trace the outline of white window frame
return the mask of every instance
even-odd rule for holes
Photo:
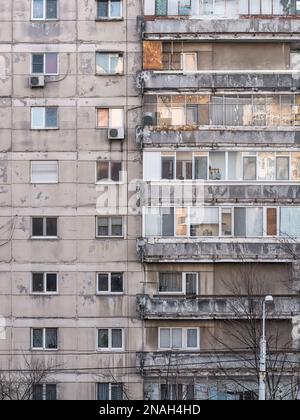
[[[97,382],[96,385],[96,400],[99,401],[98,398],[98,387],[101,383],[102,384],[108,385],[109,389],[109,397],[108,401],[117,401],[111,399],[112,395],[112,386],[114,385],[118,385],[122,386],[122,394],[123,400],[125,399],[124,396],[124,383],[122,382],[118,382],[114,383],[110,382]]]
[[[59,284],[58,273],[56,272],[43,272],[35,271],[31,273],[31,294],[34,295],[58,295],[59,293]],[[33,291],[33,274],[43,274],[43,292],[37,292]],[[50,274],[55,274],[56,276],[56,291],[54,292],[49,292],[46,290],[47,282],[47,275]]]
[[[59,165],[58,161],[31,161],[30,164],[30,183],[33,184],[58,184],[59,182]],[[57,177],[56,181],[33,181],[33,167],[35,163],[41,165],[46,165],[50,163],[56,164],[57,170]]]
[[[57,130],[59,127],[59,116],[58,107],[54,106],[42,107],[38,106],[34,106],[32,107],[31,108],[31,130],[38,130],[36,131],[43,130]],[[55,127],[50,127],[46,126],[46,110],[50,108],[51,109],[56,109],[56,117],[57,123]],[[33,124],[33,114],[35,109],[39,109],[43,110],[43,124],[42,126],[34,127]]]
[[[120,16],[112,16],[110,15],[111,9],[111,0],[107,0],[109,1],[108,9],[109,13],[108,16],[99,16],[97,12],[97,15],[96,20],[123,20],[123,0],[120,0]],[[97,11],[98,9],[98,0],[97,2]]]
[[[60,74],[59,61],[59,53],[54,51],[54,52],[49,51],[47,52],[35,52],[31,53],[30,68],[30,74],[33,76],[57,76]],[[57,58],[57,73],[46,73],[46,55],[48,54],[56,54]],[[43,73],[34,73],[32,72],[33,68],[33,56],[36,55],[43,55]]]
[[[125,235],[125,228],[124,221],[124,217],[120,215],[116,216],[113,216],[99,215],[97,216],[96,217],[96,238],[102,239],[109,238],[123,239]],[[112,221],[111,219],[115,217],[120,217],[122,220],[122,235],[118,236],[114,235],[110,235],[106,236],[98,235],[98,218],[103,218],[101,217],[105,217],[109,219],[109,227],[108,225],[109,233],[113,232],[112,231]]]
[[[96,161],[95,170],[95,179],[96,179],[95,183],[100,185],[103,184],[113,184],[117,185],[119,184],[123,184],[123,162],[122,160],[118,161],[112,160],[98,160]],[[98,173],[97,169],[98,163],[99,162],[108,162],[108,179],[99,180],[97,179]],[[121,178],[117,181],[112,180],[112,163],[121,163],[121,170],[119,174],[119,178]]]
[[[124,273],[122,272],[97,272],[96,275],[96,291],[97,295],[114,295],[112,296],[119,295],[124,295]],[[118,274],[122,274],[123,290],[122,292],[112,292],[111,289],[111,284],[112,274]],[[108,291],[100,291],[99,288],[99,275],[107,275],[108,277]]]
[[[96,107],[96,129],[101,130],[105,130],[115,128],[121,129],[119,128],[125,128],[125,122],[124,107],[108,107],[102,106],[104,107],[99,106],[101,107]],[[98,124],[98,111],[100,110],[108,110],[108,118],[109,122],[107,127],[100,127]],[[112,124],[112,111],[115,110],[121,110],[122,112],[122,125],[121,127],[115,126],[117,125]]]
[[[183,72],[192,73],[197,72],[198,60],[198,54],[195,52],[182,52],[181,55],[181,67]],[[194,70],[190,70],[186,68],[186,56],[188,55],[192,55],[195,57],[195,61],[196,67]]]
[[[186,276],[187,274],[191,274],[196,276],[196,294],[199,295],[199,273],[197,272],[182,272],[181,275],[181,291],[176,292],[166,291],[168,292],[160,291],[159,292],[159,287],[158,288],[158,294],[161,295],[166,295],[164,296],[171,295],[186,296]],[[172,274],[168,272],[165,273],[161,272],[162,273],[158,273],[158,286],[159,286],[159,276],[161,274]]]
[[[31,0],[31,20],[36,21],[58,21],[59,19],[59,0],[57,0],[56,11],[56,18],[49,18],[46,16],[47,8],[47,0],[43,0],[43,17],[41,18],[36,18],[33,16],[34,6],[34,0]]]
[[[159,327],[158,330],[158,344],[159,350],[165,350],[180,351],[184,350],[185,351],[189,351],[200,350],[201,341],[200,340],[200,328],[196,327]],[[182,347],[180,348],[169,346],[171,347],[161,347],[161,331],[164,330],[170,330],[170,341],[172,341],[172,330],[174,330],[175,329],[181,329]],[[197,347],[187,347],[187,334],[188,330],[197,330]]]
[[[53,327],[32,327],[31,330],[31,350],[33,351],[40,350],[52,352],[57,352],[59,348],[59,343],[58,328]],[[54,349],[48,348],[45,347],[46,341],[46,330],[49,329],[56,329],[57,335],[57,348]],[[43,347],[33,347],[33,330],[36,330],[34,329],[39,329],[43,330]]]
[[[120,327],[113,327],[109,328],[105,327],[98,327],[96,331],[96,347],[97,351],[102,352],[114,352],[118,353],[119,352],[123,352],[125,349],[125,333],[124,328]],[[122,332],[122,347],[118,348],[112,347],[112,331],[115,330],[121,330]],[[98,335],[100,330],[108,330],[108,347],[103,348],[99,347]]]
[[[125,59],[125,53],[121,51],[96,51],[95,57],[96,65],[96,76],[120,76],[124,75]],[[104,54],[108,56],[109,62],[109,72],[107,73],[98,73],[97,70],[97,54]],[[122,56],[122,72],[111,72],[111,56],[114,55]]]
[[[57,239],[59,238],[58,234],[59,228],[59,217],[55,216],[32,216],[31,219],[31,239],[35,240],[35,239],[39,240],[44,239],[48,240],[49,239],[53,239],[51,240]],[[46,222],[47,218],[56,218],[57,220],[57,235],[55,236],[46,236],[48,235],[40,236],[33,236],[33,219],[35,219],[36,218],[42,218],[43,220],[43,233],[45,232],[46,234]]]

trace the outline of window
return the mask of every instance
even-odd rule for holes
[[[176,179],[181,180],[187,179],[190,180],[193,178],[193,164],[192,155],[189,153],[177,153],[176,158]]]
[[[283,207],[280,211],[280,236],[287,236],[292,238],[299,237],[300,237],[300,208],[287,207]]]
[[[190,236],[219,236],[219,208],[191,208],[190,213]]]
[[[176,383],[178,384],[161,384],[160,387],[160,396],[161,400],[169,401],[174,400],[194,400],[194,393],[195,395],[194,385],[188,385],[180,384]]]
[[[57,129],[58,127],[58,108],[54,107],[35,107],[31,108],[31,128],[34,129],[38,130],[47,129]]]
[[[55,217],[33,217],[32,220],[32,237],[43,238],[41,237],[52,238],[57,238],[57,220],[59,220]]]
[[[35,294],[56,294],[58,291],[57,273],[52,273],[34,272],[36,273],[32,273],[32,293]]]
[[[120,182],[122,177],[122,162],[116,161],[98,161],[96,165],[97,165],[97,182],[105,181]]]
[[[122,294],[124,290],[123,287],[123,273],[98,273],[97,276],[97,293],[102,294]]]
[[[96,55],[96,74],[101,75],[119,75],[123,74],[123,53],[113,52],[97,52]]]
[[[58,54],[56,53],[34,53],[36,54],[32,54],[32,67],[31,72],[32,74],[53,75],[57,75],[58,73]]]
[[[58,162],[46,161],[35,161],[31,162],[31,183],[58,183]]]
[[[35,20],[54,20],[58,18],[58,1],[56,0],[32,0],[32,19]]]
[[[182,53],[182,67],[183,71],[196,71],[197,69],[197,54],[195,53]]]
[[[124,350],[123,341],[124,341],[123,334],[123,330],[118,328],[113,328],[115,329],[99,329],[98,332],[98,349],[101,350]]]
[[[226,172],[225,153],[223,152],[213,152],[209,154],[210,163],[209,164],[209,172],[210,180],[223,180],[227,177],[226,176],[225,170]]]
[[[111,217],[103,216],[98,216],[97,219],[97,237],[122,237],[123,235],[123,230],[122,217],[120,216]]]
[[[119,401],[124,399],[123,396],[123,384],[119,383],[101,383],[97,384],[97,400],[104,401],[112,400]]]
[[[57,350],[58,346],[57,329],[55,328],[33,328],[32,331],[32,349],[53,350]]]
[[[175,173],[175,157],[162,157],[162,179],[170,180],[174,179]]]
[[[177,294],[196,295],[198,292],[198,273],[159,273],[159,293],[166,294]]]
[[[57,388],[56,384],[34,384],[32,390],[32,400],[57,400]]]
[[[234,208],[234,230],[235,236],[246,237],[256,237],[263,236],[263,209],[257,207],[249,208]]]
[[[200,345],[199,338],[199,328],[159,328],[159,349],[185,349],[190,350],[195,349],[199,349]]]
[[[122,0],[97,0],[97,18],[101,19],[108,18],[112,19],[117,18],[121,18],[122,16]]]
[[[97,111],[97,128],[123,128],[124,126],[124,109],[122,108],[98,108]]]

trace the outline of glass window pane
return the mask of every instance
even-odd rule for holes
[[[200,179],[207,180],[208,159],[207,157],[208,156],[205,156],[201,157],[195,157],[195,179]]]
[[[110,54],[110,73],[113,74],[122,74],[123,72],[123,55],[121,54]]]
[[[50,349],[57,349],[57,329],[53,328],[46,328],[45,337],[45,348]]]
[[[49,218],[49,216],[46,220],[46,236],[57,236],[57,218]]]
[[[109,342],[108,333],[109,335],[108,329],[102,329],[98,330],[98,347],[101,348],[108,348],[109,346]]]
[[[269,236],[273,236],[277,235],[277,209],[275,208],[268,208],[267,211],[267,235]]]
[[[219,208],[191,208],[190,212],[191,236],[219,236]]]
[[[109,219],[106,217],[98,217],[97,220],[97,235],[100,236],[109,236]]]
[[[283,236],[288,236],[292,238],[299,237],[300,235],[300,208],[281,208],[280,213],[280,235]]]
[[[57,0],[47,0],[46,7],[46,18],[49,19],[56,19],[57,17]]]
[[[244,157],[243,160],[243,179],[246,180],[256,180],[256,157]]]
[[[162,215],[162,236],[174,236],[174,208],[163,208],[161,209]]]
[[[107,108],[102,108],[97,110],[97,127],[102,128],[108,128],[109,126],[109,109]]]
[[[122,343],[122,330],[120,329],[112,329],[112,333],[111,331],[112,337],[112,348],[122,348],[123,344]]]
[[[110,16],[113,17],[121,17],[121,0],[111,0],[110,3]]]
[[[58,124],[57,117],[57,108],[46,108],[46,119],[45,117],[46,124],[46,128],[57,128]]]
[[[111,384],[111,400],[114,401],[118,401],[123,400],[123,388],[122,384]]]
[[[109,180],[109,162],[107,161],[98,161],[97,164],[97,181],[108,180]]]
[[[32,399],[35,400],[43,400],[43,385],[41,384],[35,384],[33,385],[32,394]]]
[[[275,165],[276,167],[275,153],[258,153],[258,179],[261,180],[275,180]]]
[[[35,293],[39,293],[39,292],[43,293],[44,291],[44,274],[42,273],[32,273],[32,292]]]
[[[276,162],[276,179],[279,180],[289,180],[289,157],[278,157],[277,155]]]
[[[168,292],[172,293],[173,292],[175,293],[182,292],[182,278],[180,273],[159,273],[159,291],[162,292]]]
[[[122,217],[112,217],[111,220],[111,235],[114,236],[121,236],[123,235],[122,228]]]
[[[186,284],[186,294],[189,295],[196,295],[197,293],[197,285],[198,277],[197,273],[187,273],[185,274]]]
[[[187,347],[190,348],[196,348],[197,346],[197,329],[188,329],[187,332]]]
[[[46,291],[49,292],[56,292],[57,290],[57,274],[55,273],[47,273],[46,276]]]
[[[46,400],[56,400],[57,398],[57,396],[56,385],[52,384],[46,384]]]
[[[187,225],[188,221],[187,222],[188,213],[188,209],[184,208],[180,209],[176,209],[176,235],[179,236],[186,236],[188,233],[188,229]]]
[[[167,16],[168,4],[168,0],[155,0],[155,15],[158,16]]]
[[[228,179],[231,180],[241,180],[243,175],[242,172],[242,154],[239,152],[229,152],[228,155]]]
[[[109,126],[112,128],[120,128],[124,127],[124,111],[123,109],[111,108],[109,112],[109,117],[110,121],[109,122]]]
[[[32,344],[33,348],[43,348],[43,329],[40,329],[34,328],[32,332]]]
[[[263,236],[263,209],[261,208],[247,208],[246,211],[246,235],[247,237],[254,236]]]
[[[224,180],[225,178],[225,153],[221,152],[213,152],[209,154],[209,161],[210,159],[209,168],[210,180]]]
[[[45,116],[45,108],[39,107],[35,107],[31,109],[31,114],[32,118],[31,123],[31,128],[36,129],[41,129],[45,128],[45,120],[44,122]]]
[[[58,163],[56,162],[32,162],[31,167],[32,174],[31,181],[31,182],[35,183],[57,183],[58,181]]]
[[[232,234],[232,210],[230,209],[222,209],[222,236],[231,236]]]
[[[96,70],[97,74],[109,74],[110,72],[110,67],[109,62],[110,64],[109,55],[110,54],[104,53],[96,53]]]
[[[170,338],[170,329],[168,328],[161,328],[160,331],[160,347],[163,348],[169,348],[171,347]]]
[[[43,218],[32,218],[32,236],[36,236],[40,237],[43,236]]]
[[[43,19],[44,17],[44,7],[43,9],[44,0],[33,0],[33,18],[36,19]]]
[[[292,153],[292,180],[300,180],[300,153]]]
[[[166,179],[169,180],[174,179],[174,159],[173,157],[169,158],[163,157],[162,160],[162,179]]]
[[[57,61],[58,56],[57,53],[47,53],[46,56],[46,74],[57,74],[58,72],[58,68]]]
[[[172,329],[172,348],[182,348],[182,329],[180,328],[176,328]]]
[[[162,232],[161,227],[161,213],[159,208],[151,207],[149,208],[145,208],[144,213],[144,230],[145,236],[161,236]]]
[[[32,74],[43,74],[44,72],[44,54],[33,54],[32,57]]]
[[[97,399],[101,401],[109,400],[109,384],[107,383],[99,383],[97,389]]]
[[[116,293],[122,293],[123,291],[123,274],[121,273],[112,273],[111,276],[111,292]]]
[[[234,235],[237,236],[245,237],[246,235],[246,209],[244,208],[235,208],[234,211]]]
[[[109,277],[108,273],[99,273],[98,276],[98,291],[101,292],[108,292],[109,290]]]
[[[122,163],[120,162],[111,162],[111,180],[115,182],[119,182],[121,179]]]

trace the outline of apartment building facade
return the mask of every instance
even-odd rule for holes
[[[300,292],[299,270],[300,202],[299,195],[300,163],[299,139],[300,7],[297,1],[123,0],[10,0],[0,5],[0,108],[1,180],[0,314],[1,318],[0,367],[3,373],[24,371],[38,361],[50,367],[43,381],[33,386],[30,399],[254,399],[257,392],[255,349],[228,335],[228,329],[238,332],[255,323],[255,337],[260,333],[260,307],[265,294],[273,294],[275,306],[269,313],[268,329],[277,333],[270,350],[280,360],[271,366],[274,372],[285,366],[275,397],[292,398],[298,385]],[[256,306],[249,312],[249,293]]]

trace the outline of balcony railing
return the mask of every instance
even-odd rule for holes
[[[166,17],[202,17],[234,17],[251,15],[260,16],[258,15],[271,16],[294,16],[300,13],[299,1],[294,0],[211,0],[146,0],[143,13],[147,16]]]
[[[273,239],[263,238],[260,239],[250,238],[239,239],[225,238],[143,238],[137,241],[137,248],[141,261],[152,263],[153,262],[232,262],[240,261],[249,262],[284,262],[293,261],[296,255],[300,255],[300,242],[283,244]]]
[[[261,318],[261,310],[263,297],[231,296],[184,296],[180,295],[172,296],[162,296],[162,295],[150,297],[149,295],[137,295],[137,311],[141,319],[199,319],[203,320],[220,319],[248,319],[250,311],[256,313],[258,319]],[[300,314],[300,296],[274,296],[274,307],[268,311],[268,319],[289,319]]]
[[[158,375],[176,373],[180,372],[186,376],[194,376],[197,371],[197,377],[206,376],[212,374],[223,377],[225,371],[231,371],[235,375],[252,374],[256,376],[257,371],[256,366],[256,362],[253,353],[240,351],[239,353],[235,353],[226,351],[222,352],[216,352],[200,351],[197,353],[189,352],[176,351],[172,352],[143,352],[137,353],[137,368],[144,376],[151,375],[153,376]],[[284,353],[274,352],[268,357],[275,371],[277,365],[279,369],[285,366],[285,374],[295,371],[295,366],[299,366],[299,355],[295,352]]]

